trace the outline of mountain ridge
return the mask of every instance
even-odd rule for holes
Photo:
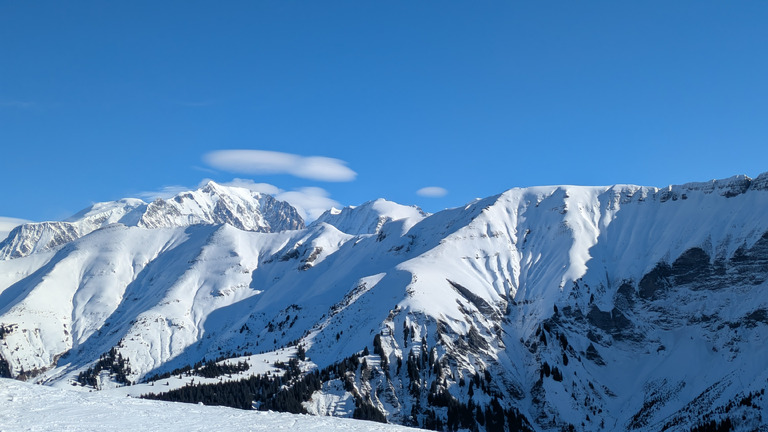
[[[295,208],[266,194],[257,193],[244,188],[223,186],[211,181],[195,191],[182,192],[169,199],[158,198],[150,203],[137,199],[129,198],[116,201],[97,203],[60,222],[56,221],[23,224],[10,232],[7,238],[0,243],[0,260],[25,256],[36,251],[46,251],[72,241],[98,229],[115,223],[146,228],[179,227],[195,225],[227,224],[246,231],[266,232],[299,229],[304,227],[304,221]]]
[[[131,364],[127,379],[136,382],[212,357],[293,352],[299,344],[307,350],[306,372],[330,367],[373,346],[354,370],[323,382],[305,408],[316,414],[350,416],[345,400],[377,411],[393,422],[417,426],[458,425],[456,415],[471,402],[492,414],[503,408],[509,425],[519,414],[532,430],[558,430],[569,425],[585,430],[686,430],[708,421],[730,421],[744,429],[759,424],[768,407],[760,395],[768,376],[752,359],[768,353],[757,342],[768,335],[768,229],[768,172],[750,180],[747,176],[661,188],[633,186],[552,186],[517,188],[432,215],[382,200],[332,213],[302,229],[273,232],[247,232],[230,224],[151,228],[112,224],[55,248],[0,262],[0,357],[11,375],[53,385],[69,385],[112,348]],[[102,373],[97,380],[105,390],[118,384],[112,374]],[[148,383],[125,387],[126,391],[149,391]],[[472,427],[491,428],[472,419]],[[738,405],[749,395],[752,405]]]

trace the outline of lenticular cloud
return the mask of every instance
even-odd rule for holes
[[[418,196],[429,197],[443,197],[448,193],[446,189],[439,187],[434,186],[432,187],[425,187],[420,189],[416,192]]]
[[[345,161],[337,159],[319,156],[304,156],[281,152],[258,150],[221,150],[208,153],[204,157],[204,161],[213,168],[231,172],[249,174],[289,174],[297,177],[314,180],[333,182],[353,181],[358,174],[347,166]]]

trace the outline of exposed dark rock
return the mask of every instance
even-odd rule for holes
[[[668,264],[661,262],[652,270],[643,277],[640,282],[638,294],[641,298],[648,299],[654,299],[659,298],[662,294],[668,290],[671,285],[668,278],[672,275],[672,269]]]
[[[753,246],[748,249],[744,246],[736,250],[733,256],[728,260],[719,259],[712,262],[711,258],[703,249],[696,247],[689,249],[679,256],[671,265],[661,262],[643,277],[638,285],[638,296],[647,300],[654,300],[660,298],[672,288],[685,285],[694,290],[715,290],[744,285],[759,285],[768,280],[768,233],[765,233]],[[615,303],[620,309],[629,310],[632,306],[632,298],[631,287],[624,283],[615,296]]]
[[[707,285],[712,273],[712,268],[709,255],[700,248],[691,248],[683,253],[681,256],[676,259],[672,265],[672,273],[675,285],[694,284],[694,288],[700,287],[704,289]]]
[[[750,190],[768,190],[768,172],[760,174],[757,178],[753,179],[750,185]]]
[[[586,358],[596,364],[602,366],[606,364],[595,347],[591,342],[586,351]]]
[[[470,347],[474,350],[479,350],[486,351],[491,347],[488,343],[477,330],[473,325],[469,330],[467,334],[467,339]]]
[[[451,286],[460,294],[472,304],[483,314],[488,317],[497,321],[501,319],[501,315],[498,309],[493,306],[480,297],[475,294],[470,290],[455,282],[448,280]]]
[[[287,261],[298,258],[300,254],[298,250],[296,249],[292,249],[280,257],[280,261],[285,262],[283,261]]]
[[[561,308],[563,317],[567,318],[575,322],[584,322],[584,316],[582,312],[579,308],[575,308],[569,305]]]
[[[323,250],[323,247],[315,247],[311,253],[308,257],[302,260],[302,265],[298,268],[303,271],[307,270],[313,266],[315,261]]]
[[[728,198],[734,197],[744,193],[749,190],[752,180],[748,177],[744,176],[737,179],[729,183],[723,187],[724,191],[720,194]]]
[[[764,324],[768,324],[768,310],[762,308],[754,311],[748,314],[741,320],[745,322],[747,327],[754,327],[758,325],[758,323]]]
[[[634,306],[636,300],[636,296],[634,287],[628,282],[624,282],[619,288],[614,298],[614,303],[617,308],[626,311],[631,310]]]
[[[675,197],[674,193],[670,190],[663,190],[659,192],[659,201],[663,203]]]
[[[631,328],[632,324],[620,310],[614,307],[610,312],[602,312],[597,306],[593,305],[588,314],[587,318],[592,325],[599,328],[607,333],[614,335]]]
[[[729,260],[726,271],[732,285],[760,285],[768,279],[768,232],[766,232],[751,248],[747,249],[743,247],[736,250],[732,258]]]

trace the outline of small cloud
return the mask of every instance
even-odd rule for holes
[[[310,222],[316,219],[324,212],[332,207],[342,207],[340,203],[330,198],[330,194],[325,189],[317,187],[305,187],[290,191],[286,191],[268,183],[258,183],[248,179],[236,178],[229,182],[219,183],[220,185],[245,188],[255,192],[271,195],[281,201],[287,202],[295,208],[306,222]],[[207,183],[205,179],[200,185]]]
[[[224,186],[229,186],[245,188],[255,192],[271,195],[281,201],[287,202],[295,208],[306,222],[310,222],[316,219],[324,212],[332,207],[343,207],[340,203],[330,198],[330,193],[323,188],[315,187],[305,187],[289,191],[286,191],[274,185],[267,183],[258,183],[248,179],[235,178],[232,181],[219,183]],[[208,181],[207,179],[201,182],[201,186],[205,185]]]
[[[348,167],[345,161],[321,156],[304,156],[281,152],[258,150],[222,150],[208,153],[203,158],[206,163],[212,167],[224,171],[248,174],[287,174],[307,179],[331,182],[342,182],[355,180],[357,173]]]
[[[219,173],[215,170],[209,168],[197,166],[190,167],[196,170],[210,174],[216,174]]]
[[[235,178],[229,182],[218,183],[224,186],[240,187],[251,190],[251,191],[265,194],[274,195],[281,193],[283,190],[273,185],[266,183],[259,183],[252,181],[254,180]],[[203,186],[210,180],[206,179],[201,182],[199,187]]]
[[[31,222],[27,220],[15,218],[5,217],[0,217],[0,241],[4,240],[10,232],[16,227],[23,224]]]
[[[445,188],[433,186],[431,187],[426,187],[419,189],[416,193],[417,195],[425,197],[441,197],[446,196],[448,192]]]
[[[287,202],[297,209],[307,223],[315,220],[324,212],[332,207],[338,208],[342,207],[340,203],[330,198],[330,194],[324,189],[317,187],[305,187],[297,190],[284,192],[274,195],[276,199]]]
[[[332,207],[341,208],[341,204],[330,197],[329,192],[322,188],[316,187],[305,187],[289,191],[284,190],[274,185],[267,183],[258,183],[249,179],[236,178],[229,182],[216,182],[223,186],[240,187],[256,192],[271,195],[278,200],[287,202],[293,206],[307,223],[315,220],[324,212]],[[195,189],[184,186],[173,185],[175,186],[166,186],[157,191],[139,192],[137,196],[147,201],[153,201],[158,198],[169,199],[181,193]],[[196,188],[203,188],[211,179],[203,179]]]
[[[163,186],[160,190],[154,191],[148,191],[140,192],[136,195],[143,200],[152,201],[159,198],[162,199],[167,199],[173,197],[182,192],[188,191],[191,189],[188,187],[177,185],[172,185],[170,186]]]

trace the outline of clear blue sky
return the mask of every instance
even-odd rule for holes
[[[177,186],[194,188],[206,177],[225,183],[237,178],[275,185],[285,191],[319,186],[342,205],[353,205],[381,197],[435,211],[515,187],[548,184],[597,184],[630,183],[656,186],[768,171],[768,2],[758,1],[480,1],[245,1],[241,2],[157,1],[69,1],[31,2],[0,0],[0,169],[4,177],[0,216],[40,220],[63,218],[94,202],[141,195]],[[209,162],[211,153],[225,149],[262,150],[337,159],[356,175],[333,182],[282,170],[275,174],[248,173]],[[426,197],[415,192],[424,187],[444,187],[446,196]]]

